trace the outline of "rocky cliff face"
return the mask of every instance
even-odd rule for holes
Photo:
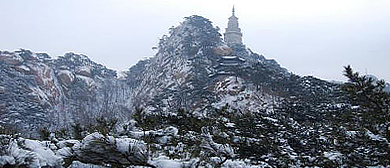
[[[45,63],[51,60],[46,54],[34,54],[25,50],[15,52],[1,52],[0,55],[1,76],[0,85],[2,89],[0,103],[2,107],[1,110],[1,122],[4,124],[19,125],[23,128],[28,128],[31,126],[37,126],[48,122],[46,116],[48,113],[47,109],[52,105],[56,104],[59,100],[60,90],[55,85],[56,81],[51,77],[55,74],[50,67]]]
[[[43,53],[34,53],[24,49],[14,52],[0,51],[0,104],[1,108],[0,119],[1,124],[6,125],[13,125],[22,130],[35,130],[39,127],[58,127],[67,126],[72,123],[77,122],[86,122],[92,118],[103,115],[117,115],[125,110],[118,108],[125,108],[125,101],[123,96],[127,95],[126,85],[119,80],[116,80],[116,72],[92,61],[84,55],[80,55],[72,53],[68,53],[55,59]]]

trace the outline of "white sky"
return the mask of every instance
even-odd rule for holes
[[[183,17],[196,14],[208,18],[223,31],[227,23],[227,19],[231,14],[231,8],[234,3],[243,34],[243,40],[246,45],[256,52],[277,60],[282,66],[299,75],[311,75],[325,79],[346,80],[342,75],[343,66],[350,64],[357,72],[373,74],[390,82],[389,62],[390,58],[390,0],[255,0],[198,0],[194,1],[176,0],[0,0],[0,50],[7,50],[11,51],[21,48],[29,49],[35,52],[45,52],[55,57],[70,51],[86,54],[93,60],[117,70],[125,70],[144,57],[153,55],[152,46],[157,46],[158,40],[163,34],[167,34],[169,28],[183,21]]]

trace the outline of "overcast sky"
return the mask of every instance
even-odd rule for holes
[[[234,0],[197,0],[193,1],[177,0],[0,0],[0,50],[14,51],[20,48],[30,49],[34,52],[45,52],[54,57],[70,52],[87,54],[91,59],[116,70],[125,70],[144,57],[153,55],[152,47],[157,46],[158,40],[163,34],[167,34],[169,28],[182,22],[184,17],[192,15],[200,15],[209,19],[223,31],[227,23],[227,19],[231,14],[232,4],[236,6],[236,11],[243,34],[243,40],[246,46],[268,58],[276,59],[282,66],[294,73],[301,75],[312,75],[323,79],[346,80],[342,75],[343,66],[350,64],[356,71],[375,75],[390,82],[390,0]]]

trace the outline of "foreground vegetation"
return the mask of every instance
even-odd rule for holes
[[[385,84],[382,80],[376,81],[372,78],[359,75],[348,65],[345,69],[345,75],[350,80],[341,86],[340,93],[346,95],[347,99],[346,103],[323,106],[324,113],[312,114],[309,105],[299,100],[286,100],[283,105],[268,111],[261,111],[255,112],[236,109],[228,104],[204,116],[198,116],[195,112],[178,109],[175,115],[168,115],[148,113],[143,108],[137,108],[133,114],[133,120],[126,123],[119,123],[117,118],[97,118],[95,123],[88,125],[74,124],[71,128],[59,130],[39,129],[40,141],[33,141],[41,145],[47,142],[46,147],[54,152],[53,156],[59,160],[55,163],[45,163],[49,166],[68,166],[75,162],[80,162],[115,167],[127,167],[133,165],[140,165],[154,167],[158,167],[158,162],[163,156],[167,160],[178,163],[182,167],[223,167],[236,166],[249,167],[253,166],[264,167],[343,167],[390,166],[390,138],[389,134],[390,122],[390,94],[383,91]],[[0,148],[1,165],[28,166],[34,162],[34,150],[25,146],[26,142],[32,141],[18,137],[17,130],[9,126],[1,126],[1,134],[13,135],[1,137],[2,148]],[[14,153],[16,149],[23,149],[29,154],[30,162],[26,159],[22,161]],[[135,147],[123,150],[119,147],[121,143]],[[14,158],[14,162],[5,160],[8,156]],[[107,158],[105,153],[113,153]],[[17,142],[17,148],[13,142]]]

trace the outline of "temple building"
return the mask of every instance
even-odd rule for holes
[[[236,44],[242,44],[242,35],[240,27],[239,29],[238,19],[235,15],[235,10],[233,5],[232,14],[231,18],[230,16],[229,19],[228,24],[224,34],[224,41],[230,46]]]

